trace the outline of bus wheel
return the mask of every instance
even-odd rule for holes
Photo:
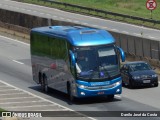
[[[114,95],[108,95],[107,97],[109,101],[113,101],[114,97]]]
[[[47,82],[47,78],[44,74],[43,77],[41,84],[41,87],[43,92],[48,92],[49,91]]]
[[[69,98],[72,103],[75,99],[72,93],[72,89],[69,83],[67,86],[67,87]]]

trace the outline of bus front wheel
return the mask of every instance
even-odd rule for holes
[[[75,99],[73,95],[71,86],[68,82],[67,87],[67,89],[70,101],[73,102]]]
[[[43,92],[48,92],[49,91],[47,82],[47,78],[44,74],[41,82],[41,88]]]

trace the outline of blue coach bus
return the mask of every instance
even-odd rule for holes
[[[121,94],[122,88],[122,79],[120,73],[120,57],[124,63],[125,57],[124,53],[122,49],[115,45],[115,40],[110,33],[104,30],[98,29],[79,26],[49,26],[43,27],[35,28],[31,30],[31,42],[30,40],[31,46],[31,58],[32,64],[33,80],[40,84],[43,90],[47,92],[49,87],[54,89],[68,94],[71,101],[75,98],[79,98],[97,96],[107,96],[109,100],[113,100],[115,94]]]

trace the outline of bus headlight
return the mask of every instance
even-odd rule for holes
[[[119,82],[114,83],[114,86],[119,86],[121,83],[121,81],[117,81]]]
[[[88,87],[86,86],[77,84],[77,85],[79,88],[84,89]]]

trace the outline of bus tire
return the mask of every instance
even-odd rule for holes
[[[67,89],[69,97],[69,99],[72,103],[73,101],[74,103],[75,99],[72,93],[72,89],[70,83],[67,83]]]
[[[46,75],[43,75],[42,79],[41,84],[42,91],[47,93],[48,92],[49,92],[48,84],[47,83],[47,79]]]

